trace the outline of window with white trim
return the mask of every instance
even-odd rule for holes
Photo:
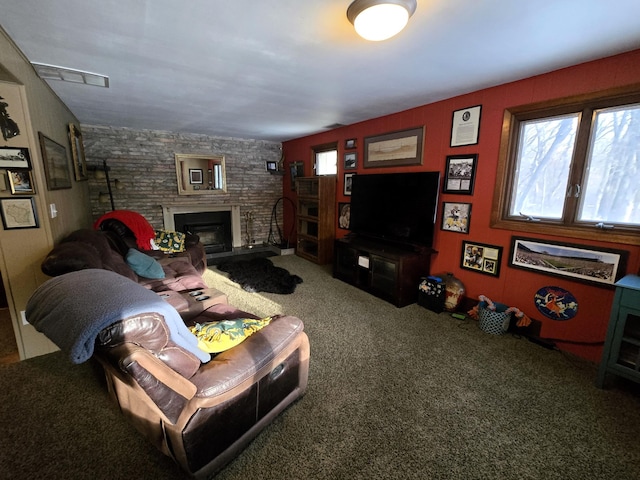
[[[640,243],[640,93],[626,93],[596,98],[582,98],[550,105],[522,107],[506,110],[505,115],[492,222],[493,227],[636,244]]]

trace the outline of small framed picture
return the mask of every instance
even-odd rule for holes
[[[352,169],[356,169],[357,167],[357,153],[355,152],[348,152],[350,153],[345,153],[344,158],[344,168],[345,170]]]
[[[469,155],[454,155],[446,157],[446,161],[445,178],[443,186],[443,193],[452,193],[466,195],[473,195],[478,154],[471,154]]]
[[[13,147],[0,147],[0,168],[21,169],[31,169],[30,156],[27,148]]]
[[[266,161],[266,171],[271,172],[276,172],[278,169],[278,165],[276,161]]]
[[[354,138],[352,139],[347,139],[345,142],[345,149],[352,149],[356,148],[356,139]]]
[[[291,180],[290,187],[291,185],[291,190],[296,191],[296,183],[295,181],[297,177],[304,177],[304,162],[300,161],[296,161],[291,163],[289,167]]]
[[[338,203],[338,227],[341,229],[350,229],[350,203]]]
[[[33,183],[33,178],[30,170],[23,169],[19,170],[7,170],[7,173],[12,195],[31,195],[35,194],[35,189]]]
[[[0,208],[4,230],[14,229],[33,228],[38,228],[38,221],[35,208],[34,197],[29,198],[23,198],[19,199],[7,198],[0,199]]]
[[[462,245],[461,268],[496,277],[499,277],[501,260],[503,247],[484,244],[475,242],[463,241]]]
[[[481,112],[481,105],[461,109],[453,112],[450,146],[454,147],[477,144],[479,139],[479,131]]]
[[[441,230],[469,234],[470,219],[471,217],[471,203],[451,202],[443,202]]]
[[[353,173],[345,173],[344,176],[344,186],[343,193],[346,197],[351,195],[352,185],[352,177],[357,174]]]
[[[189,180],[190,184],[203,184],[203,169],[189,169]]]

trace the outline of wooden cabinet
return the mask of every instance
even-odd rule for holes
[[[336,175],[330,175],[312,177],[300,177],[296,179],[297,205],[297,243],[296,254],[315,263],[322,264],[332,263],[335,234]]]
[[[335,252],[333,276],[400,307],[417,302],[419,279],[429,274],[431,250],[421,252],[359,238],[344,238],[335,241]]]
[[[640,383],[640,277],[633,275],[627,275],[616,283],[616,291],[611,312],[610,320],[597,379],[596,384],[600,389],[604,386],[606,375],[611,373]]]

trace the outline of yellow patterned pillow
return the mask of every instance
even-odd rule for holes
[[[239,344],[251,335],[270,323],[272,317],[266,317],[262,319],[237,319],[207,322],[190,327],[191,332],[195,334],[198,339],[198,347],[205,352],[214,353],[218,353],[229,349]]]
[[[155,243],[161,251],[171,253],[182,252],[185,250],[184,246],[185,234],[180,232],[160,230],[156,230]]]

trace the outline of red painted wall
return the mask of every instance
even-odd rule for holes
[[[531,317],[542,322],[541,336],[557,340],[557,347],[598,363],[600,358],[614,293],[613,289],[594,286],[561,278],[510,268],[507,259],[512,235],[519,232],[489,228],[503,115],[506,108],[575,95],[599,91],[640,82],[640,49],[631,52],[559,70],[549,73],[463,95],[398,113],[283,143],[286,166],[294,161],[304,161],[306,175],[313,175],[312,146],[333,142],[338,144],[338,173],[337,202],[349,202],[349,197],[343,195],[343,157],[345,140],[353,138],[357,140],[358,168],[348,172],[365,173],[384,173],[440,170],[444,179],[445,157],[449,155],[477,153],[479,156],[473,197],[441,193],[440,201],[472,202],[472,215],[469,236],[439,230],[441,210],[439,210],[434,248],[439,252],[432,259],[431,273],[447,271],[452,272],[465,283],[468,297],[475,298],[482,293],[495,301],[518,307]],[[423,125],[425,129],[423,165],[412,167],[362,169],[363,137],[406,129]],[[496,278],[459,268],[462,240],[504,246],[500,277]],[[533,296],[542,286],[560,286],[571,292],[578,301],[578,313],[572,320],[555,321],[540,315],[533,302]],[[450,148],[452,111],[480,104],[482,108],[478,145]],[[630,254],[626,273],[638,273],[640,269],[640,247],[600,242],[579,241],[574,243],[627,250]],[[294,199],[288,168],[284,180],[284,195]],[[543,238],[571,243],[573,239],[521,233],[521,236]],[[289,232],[293,221],[290,215],[285,220],[284,231]],[[336,237],[344,236],[348,232],[336,226]]]

